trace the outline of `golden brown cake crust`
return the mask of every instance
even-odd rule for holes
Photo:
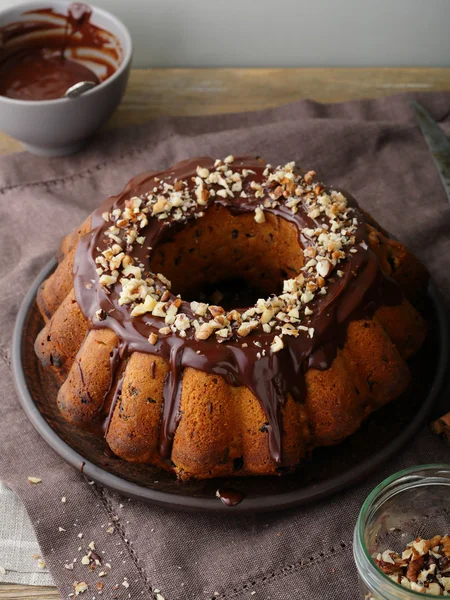
[[[184,365],[179,371],[178,392],[172,397],[175,413],[167,413],[167,385],[174,373],[174,362],[157,349],[164,334],[147,326],[149,336],[155,330],[153,342],[131,344],[132,350],[124,350],[123,336],[103,314],[86,315],[86,302],[81,310],[74,292],[72,270],[80,259],[80,246],[99,226],[99,214],[104,214],[104,207],[61,243],[58,268],[40,288],[37,302],[46,324],[36,341],[36,352],[44,364],[51,365],[63,380],[57,403],[65,419],[82,428],[94,420],[103,423],[106,441],[113,452],[125,460],[152,464],[176,472],[179,478],[271,474],[297,466],[305,454],[316,446],[335,444],[354,432],[372,411],[400,396],[408,387],[411,374],[405,361],[419,349],[426,335],[426,323],[407,298],[416,299],[428,279],[424,267],[399,243],[388,238],[371,218],[361,218],[360,234],[376,261],[378,271],[397,281],[406,296],[388,304],[377,299],[376,310],[353,310],[336,333],[336,343],[329,362],[320,367],[321,353],[313,352],[303,365],[303,390],[292,395],[287,388],[283,401],[277,405],[281,445],[278,459],[273,450],[274,420],[259,396],[239,379],[231,386],[229,376],[203,368]],[[223,201],[200,205],[202,218],[187,220],[175,235],[156,241],[148,259],[149,269],[176,283],[176,293],[188,298],[204,287],[236,276],[267,295],[279,292],[286,280],[293,280],[306,269],[305,240],[299,241],[297,225],[278,210],[272,211],[258,199],[250,211],[245,198],[246,210],[234,211]],[[237,335],[238,328],[255,318],[242,319],[239,325],[226,325],[239,342],[243,351],[258,339],[272,356],[286,356],[286,346],[276,350],[275,334],[287,345],[293,337],[271,325],[272,346],[264,328],[258,338],[257,329],[244,336]],[[300,183],[316,197],[329,193],[308,173]],[[136,181],[125,188],[124,194],[108,203],[117,206],[136,192]],[[197,338],[202,322],[195,325],[194,344],[212,344],[214,340]],[[241,173],[243,168],[258,170],[254,162],[234,160]],[[212,163],[198,158],[199,167],[213,173]],[[170,334],[177,344],[185,342],[178,329]],[[309,305],[315,311],[315,300],[304,303],[302,309],[307,316]],[[163,428],[168,456],[162,453]],[[345,268],[349,256],[332,269]],[[235,338],[229,337],[219,347],[224,348]],[[261,361],[252,353],[252,367]],[[125,307],[129,314],[136,301]],[[264,207],[263,218],[255,208]],[[232,314],[225,311],[209,318]],[[325,347],[334,336],[324,338]],[[162,174],[151,175],[159,181]],[[327,278],[326,287],[334,287]],[[143,186],[138,177],[138,191]]]

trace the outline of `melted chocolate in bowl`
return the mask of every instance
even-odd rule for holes
[[[115,72],[122,62],[123,52],[120,43],[113,34],[94,25],[91,21],[92,12],[89,6],[79,3],[69,5],[67,15],[63,15],[50,8],[26,12],[21,19],[7,25],[0,29],[0,95],[19,100],[49,100],[62,98],[68,88],[81,81],[103,82]]]

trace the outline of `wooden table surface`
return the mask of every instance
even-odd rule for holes
[[[224,112],[249,111],[277,106],[307,97],[322,102],[335,102],[355,99],[379,97],[401,92],[438,91],[450,91],[450,68],[373,68],[367,69],[295,68],[291,69],[156,69],[132,71],[128,88],[122,104],[106,126],[109,128],[142,123],[161,116],[203,115]],[[53,600],[61,598],[55,588],[0,584],[0,600]],[[6,154],[22,150],[19,143],[0,132],[0,154]]]
[[[402,92],[433,91],[450,90],[450,68],[374,68],[368,69],[354,68],[350,69],[322,68],[288,69],[163,69],[133,70],[124,100],[107,125],[108,128],[141,123],[162,116],[200,115],[227,112],[249,111],[277,106],[307,97],[322,102],[335,102],[353,99],[379,97]],[[0,132],[0,155],[20,151],[22,145]]]

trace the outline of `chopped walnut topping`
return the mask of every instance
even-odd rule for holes
[[[188,329],[192,326],[189,319],[187,315],[183,313],[181,313],[177,315],[177,316],[174,323],[175,328],[180,331]]]
[[[115,284],[117,280],[117,277],[109,275],[102,275],[100,278],[100,284],[103,286],[109,286]]]
[[[309,185],[312,183],[314,178],[316,174],[315,171],[310,171],[306,173],[303,178],[305,183]]]
[[[153,316],[160,317],[165,317],[166,315],[165,308],[166,304],[163,302],[157,302],[154,307],[152,311]]]
[[[225,312],[225,310],[221,307],[212,305],[208,307],[209,312],[211,313],[213,317],[215,317],[223,315]]]
[[[157,303],[155,299],[151,296],[146,296],[144,302],[144,303],[136,305],[131,312],[131,316],[134,317],[145,314],[145,313],[152,312],[155,307]]]
[[[196,170],[197,175],[201,178],[204,179],[206,179],[209,175],[209,170],[206,168],[202,168],[198,166]]]
[[[156,345],[156,344],[158,340],[158,335],[154,333],[151,333],[149,336],[148,340],[151,345]]]
[[[429,540],[425,540],[419,537],[408,544],[402,554],[388,550],[378,554],[375,561],[378,567],[395,582],[409,589],[425,594],[431,594],[443,596],[450,596],[450,535],[442,537],[438,535]]]
[[[241,324],[239,328],[237,330],[237,334],[242,337],[244,337],[250,334],[250,332],[254,330],[258,325],[258,321],[254,320],[246,322],[245,322]]]
[[[129,305],[131,318],[140,318],[150,325],[152,319],[164,319],[164,326],[159,328],[159,335],[195,336],[196,340],[207,340],[212,336],[218,342],[250,336],[255,329],[272,335],[271,351],[276,352],[284,347],[283,337],[314,336],[314,330],[310,318],[314,313],[313,300],[327,293],[329,280],[346,275],[343,263],[350,255],[367,250],[368,246],[364,241],[356,243],[355,238],[358,222],[354,210],[341,192],[327,190],[315,177],[315,171],[309,171],[302,176],[295,168],[294,161],[278,167],[267,165],[258,172],[244,168],[230,155],[207,166],[200,164],[189,181],[152,178],[153,187],[146,193],[126,199],[122,207],[116,206],[104,213],[106,246],[104,250],[99,249],[95,259],[99,283],[109,294],[112,288],[117,289],[119,306]],[[283,282],[283,293],[259,301],[244,311],[234,310],[227,312],[220,306],[221,296],[214,297],[211,305],[201,302],[185,303],[171,292],[171,282],[161,273],[152,273],[137,258],[134,250],[145,245],[146,238],[144,230],[150,219],[186,222],[189,217],[202,218],[204,207],[216,195],[225,205],[237,198],[244,199],[246,205],[254,206],[254,218],[257,223],[265,223],[266,212],[282,207],[296,214],[300,208],[314,221],[301,231],[305,246],[303,250],[303,266],[296,276]],[[158,339],[157,334],[149,334],[149,343],[155,345]],[[89,290],[92,286],[93,280],[85,283]],[[153,249],[148,247],[148,259]],[[261,357],[265,355],[266,349],[262,348]]]
[[[260,224],[266,221],[265,216],[263,211],[261,207],[257,207],[255,210],[255,216],[254,218],[257,223]]]
[[[153,205],[152,210],[152,214],[159,214],[164,212],[170,209],[171,207],[169,202],[162,196],[160,196],[155,204]]]
[[[196,330],[195,334],[195,338],[198,340],[205,340],[209,338],[214,331],[214,327],[209,323],[204,323]]]
[[[270,348],[273,353],[277,352],[283,349],[284,348],[284,344],[282,339],[280,336],[276,335],[274,338]]]

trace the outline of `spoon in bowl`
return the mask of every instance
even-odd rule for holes
[[[71,98],[76,98],[88,91],[97,85],[97,83],[92,81],[82,81],[73,85],[66,90],[64,97]]]

